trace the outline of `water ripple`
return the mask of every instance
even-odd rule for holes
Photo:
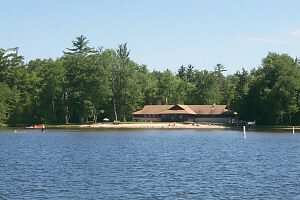
[[[233,131],[163,130],[128,131],[81,131],[49,130],[46,135],[36,131],[29,131],[25,134],[17,134],[7,130],[0,130],[0,199],[173,199],[300,199],[300,156],[300,134],[248,132],[247,140],[243,140],[241,132]]]

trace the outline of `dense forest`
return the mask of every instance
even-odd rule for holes
[[[231,75],[224,75],[225,68],[222,64],[218,64],[214,67],[214,71],[198,70],[192,65],[181,66],[175,74],[168,70],[163,72],[155,71],[150,72],[145,65],[140,65],[130,59],[130,53],[126,43],[119,45],[117,49],[90,48],[88,39],[81,35],[72,42],[72,46],[64,51],[62,57],[55,59],[36,59],[25,63],[23,56],[19,55],[18,48],[0,49],[0,123],[13,125],[46,123],[51,124],[85,123],[89,121],[98,122],[106,117],[112,120],[127,121],[132,120],[132,113],[147,104],[225,104],[233,111],[238,112],[239,119],[255,121],[261,125],[300,125],[300,62],[286,54],[269,53],[262,61],[261,66],[250,71],[242,69]]]

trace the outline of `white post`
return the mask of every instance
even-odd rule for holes
[[[245,140],[246,138],[246,128],[247,127],[243,126],[243,134]]]
[[[295,128],[293,126],[293,134],[295,134]]]

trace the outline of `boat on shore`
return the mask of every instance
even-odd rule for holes
[[[44,127],[41,125],[36,125],[27,127],[25,128],[36,129],[42,129]]]

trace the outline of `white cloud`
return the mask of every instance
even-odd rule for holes
[[[252,38],[238,38],[237,40],[241,41],[252,42],[265,43],[280,44],[285,44],[289,43],[287,41],[279,40],[268,38],[260,38],[254,37]]]
[[[300,37],[300,29],[296,30],[294,30],[289,33],[292,35],[298,37]]]

